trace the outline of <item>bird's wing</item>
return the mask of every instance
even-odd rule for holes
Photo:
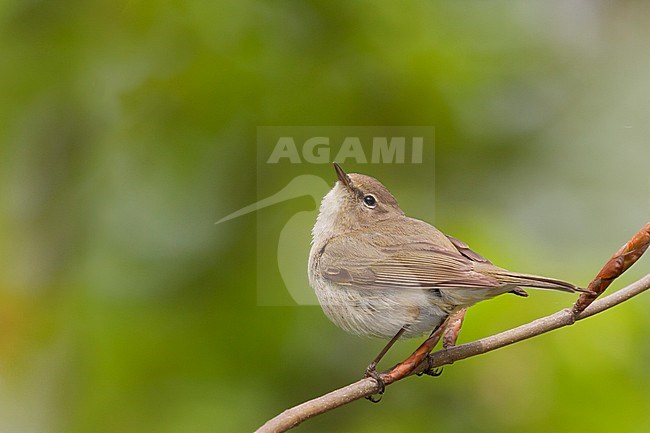
[[[449,235],[445,235],[459,252],[461,254],[472,261],[484,263],[491,263],[489,260],[474,251],[464,242]]]
[[[397,288],[446,289],[457,288],[490,288],[503,285],[494,278],[475,271],[473,261],[464,255],[438,247],[434,243],[406,238],[399,244],[382,235],[373,233],[356,236],[345,236],[334,238],[325,246],[319,260],[319,265],[323,277],[335,283],[368,289]]]
[[[445,235],[459,252],[461,254],[472,261],[481,263],[492,264],[489,260],[472,250],[466,243],[449,235]],[[515,287],[509,292],[519,296],[527,297],[528,293],[523,289],[519,287]]]

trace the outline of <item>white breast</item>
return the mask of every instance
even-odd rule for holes
[[[343,188],[340,183],[337,183],[334,188],[327,193],[321,201],[319,214],[312,230],[312,244],[325,241],[334,235],[334,229],[337,218],[338,212],[343,206],[343,196],[345,192],[341,190]]]

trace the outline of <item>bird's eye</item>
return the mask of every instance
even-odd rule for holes
[[[366,206],[370,208],[374,208],[376,205],[376,200],[374,196],[369,194],[364,196],[363,201]]]

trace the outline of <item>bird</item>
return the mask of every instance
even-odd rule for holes
[[[308,266],[309,281],[326,316],[339,327],[353,334],[392,340],[369,366],[365,374],[379,380],[375,367],[387,349],[400,337],[409,338],[421,336],[437,329],[451,315],[478,302],[506,293],[528,296],[523,287],[571,292],[585,291],[574,284],[556,279],[514,272],[494,265],[463,242],[442,232],[427,222],[406,216],[396,199],[379,180],[363,174],[345,173],[338,163],[334,163],[337,179],[333,187],[322,199],[317,218],[312,230],[312,241]]]

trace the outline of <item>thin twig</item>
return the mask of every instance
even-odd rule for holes
[[[415,373],[420,369],[441,366],[484,353],[569,325],[573,323],[573,315],[570,309],[564,309],[554,314],[536,320],[527,324],[478,340],[432,353],[430,358],[433,362],[425,366],[423,362]],[[351,402],[377,393],[379,388],[375,380],[370,378],[365,378],[349,385],[294,407],[283,412],[263,425],[257,433],[284,432],[307,419]],[[613,307],[645,291],[650,289],[650,273],[640,280],[606,297],[594,302],[575,319],[581,320]]]
[[[432,348],[428,338],[411,356],[382,375],[386,385],[417,373],[491,351],[563,327],[611,308],[645,291],[650,289],[650,274],[636,282],[604,298],[593,302],[611,283],[641,257],[650,244],[650,223],[648,223],[608,261],[588,287],[593,293],[582,294],[574,306],[518,327],[478,340],[458,346],[448,348],[429,354]],[[283,412],[267,422],[256,431],[260,433],[278,433],[287,431],[305,420],[361,398],[373,395],[379,391],[379,384],[373,378],[364,378],[354,383],[289,409]]]
[[[573,312],[577,314],[584,310],[599,296],[600,296],[611,283],[633,265],[644,253],[650,244],[650,221],[642,228],[625,244],[618,250],[602,268],[595,278],[591,281],[588,287],[589,292],[583,293],[573,307]]]

